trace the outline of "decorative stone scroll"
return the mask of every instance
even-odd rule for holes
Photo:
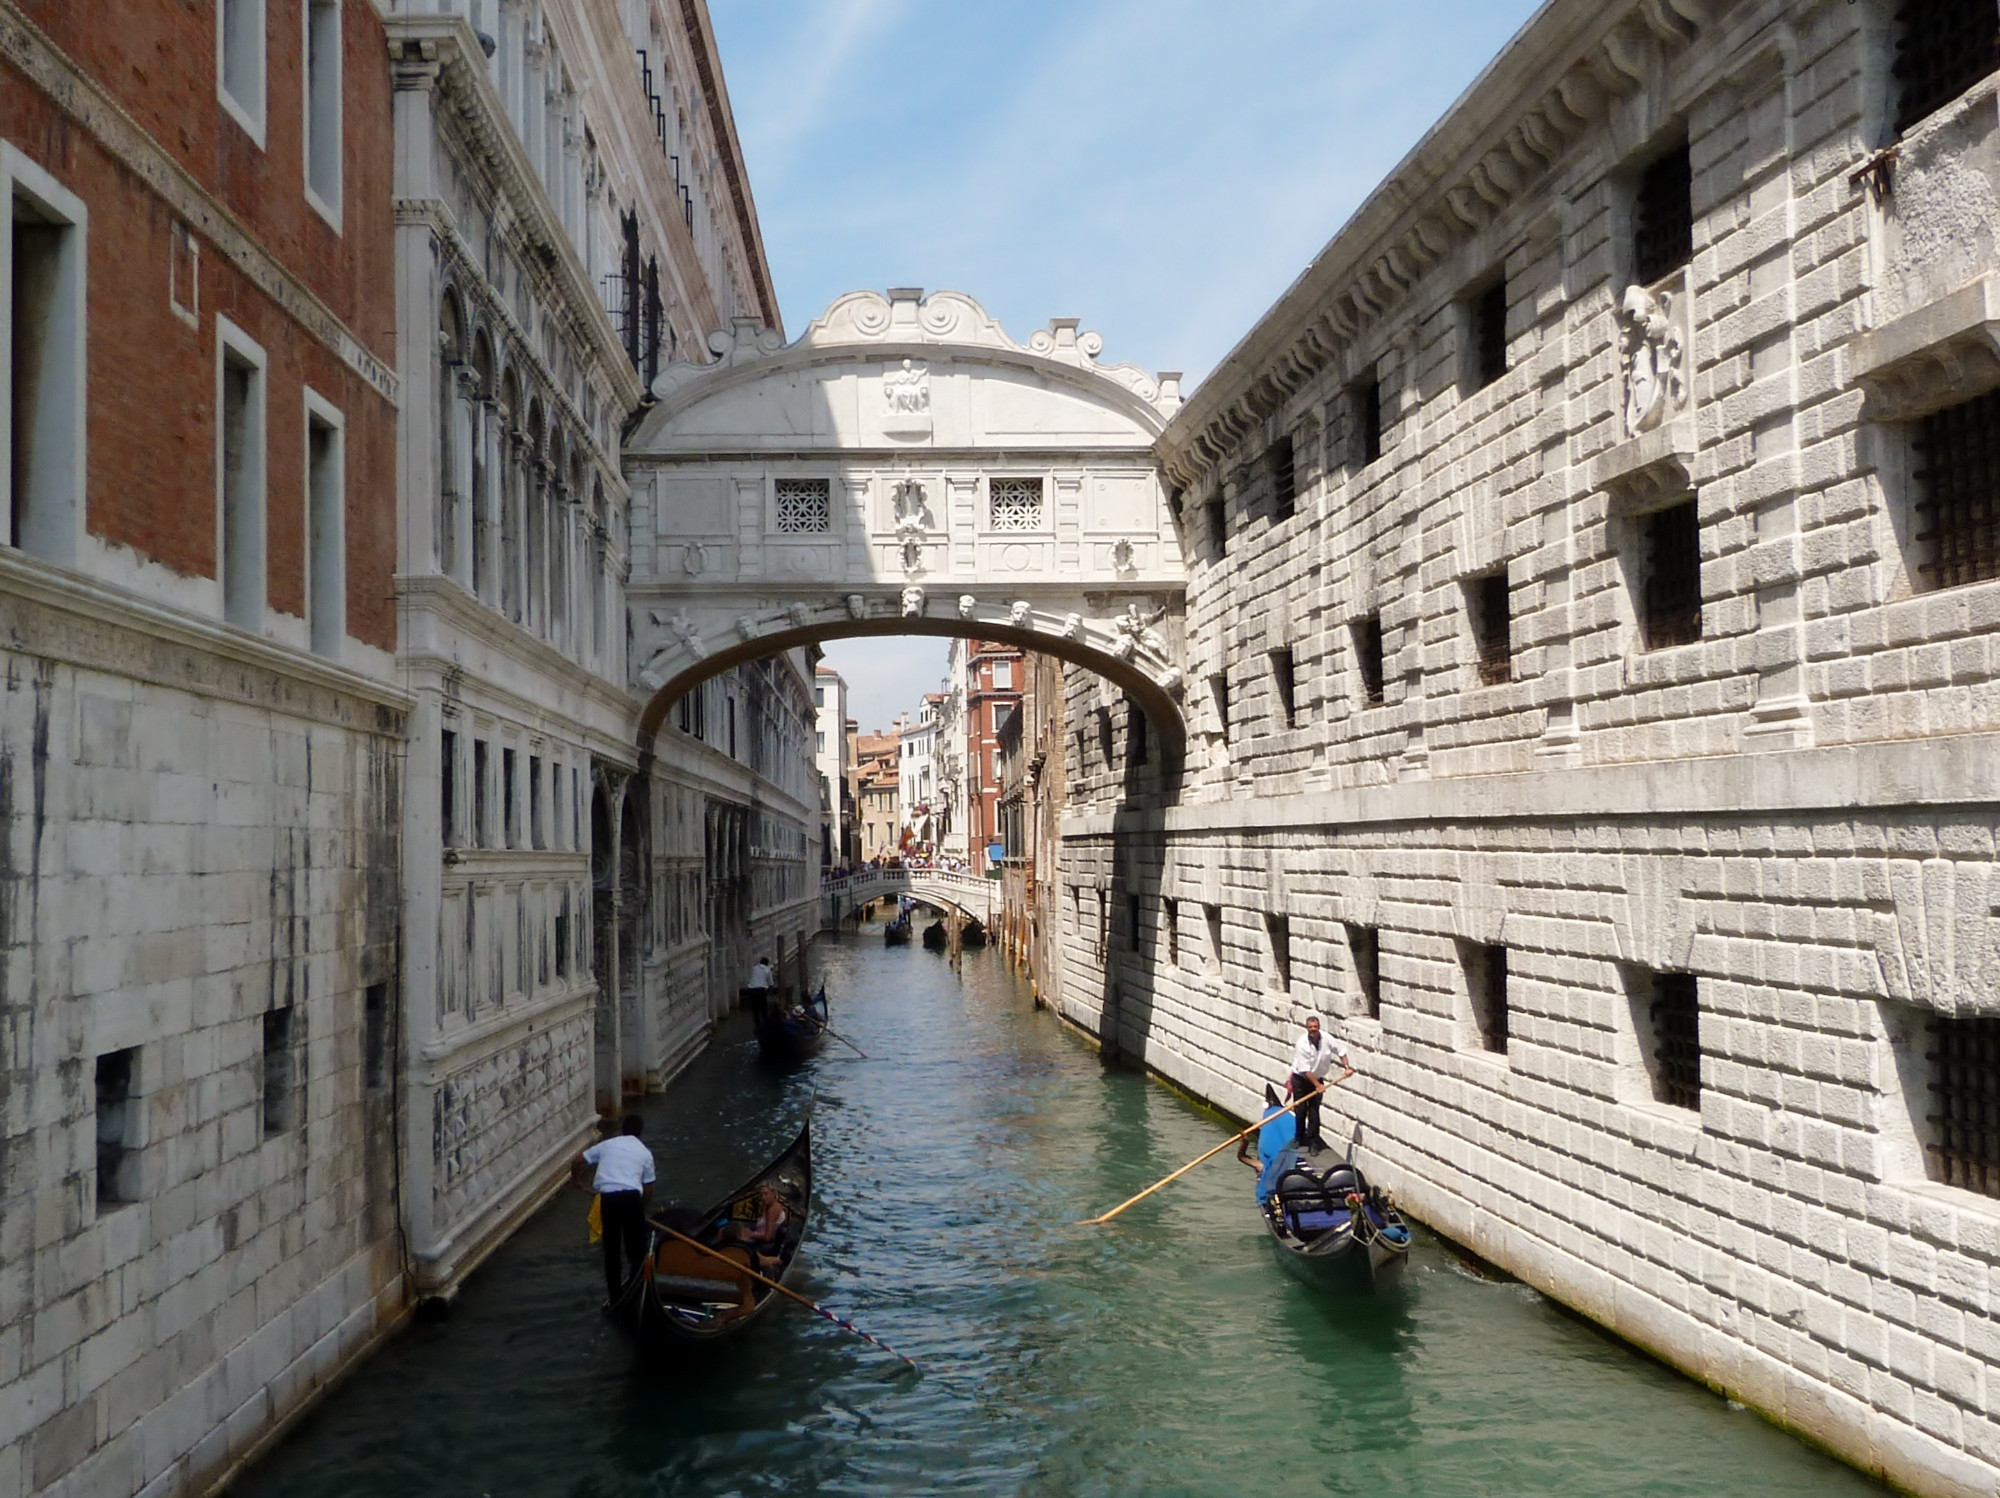
[[[1628,437],[1651,431],[1687,408],[1686,341],[1676,315],[1678,291],[1662,288],[1652,291],[1636,285],[1628,287],[1620,307],[1621,351],[1625,388],[1624,417]]]

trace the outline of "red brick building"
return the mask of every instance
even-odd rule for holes
[[[989,851],[1003,841],[1000,802],[1003,779],[1001,732],[1020,706],[1025,656],[1021,648],[1000,642],[968,640],[953,650],[954,685],[964,704],[960,721],[966,830],[971,868],[982,872],[999,864]]]

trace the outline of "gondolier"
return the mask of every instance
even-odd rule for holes
[[[1317,1094],[1325,1087],[1328,1075],[1336,1061],[1342,1069],[1341,1081],[1354,1073],[1345,1048],[1329,1034],[1323,1032],[1318,1015],[1308,1015],[1305,1030],[1295,1047],[1291,1063],[1290,1087],[1292,1099],[1309,1098],[1296,1109],[1301,1147],[1312,1150],[1327,1149],[1320,1127],[1320,1099]]]
[[[593,1186],[599,1197],[608,1305],[616,1301],[629,1273],[636,1274],[645,1255],[645,1204],[657,1175],[653,1153],[642,1143],[643,1121],[637,1114],[624,1117],[621,1131],[578,1154],[572,1168],[595,1167]]]

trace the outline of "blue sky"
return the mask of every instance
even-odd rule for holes
[[[1105,337],[1104,360],[1184,371],[1190,388],[1239,340],[1376,185],[1535,9],[1527,0],[802,0],[709,0],[787,333],[794,338],[841,292],[901,285],[962,290],[982,302],[1018,340],[1056,316],[1076,316]],[[863,729],[884,725],[943,674],[943,642],[910,639],[832,643],[827,659],[848,678]]]

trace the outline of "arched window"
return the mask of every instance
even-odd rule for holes
[[[471,413],[470,506],[472,513],[472,583],[477,594],[491,601],[495,585],[492,530],[498,448],[493,349],[483,329],[475,337],[472,365],[475,404]]]
[[[456,560],[469,452],[461,447],[459,416],[463,396],[456,387],[465,358],[463,321],[455,291],[447,290],[442,301],[438,339],[439,357],[436,392],[438,459],[438,484],[434,501],[433,534],[435,566],[440,573],[451,574]]]

